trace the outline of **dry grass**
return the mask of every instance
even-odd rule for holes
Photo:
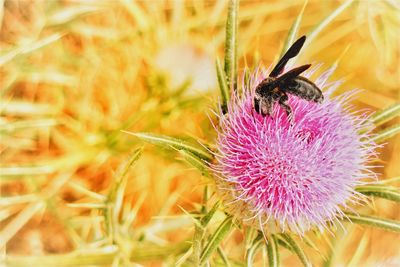
[[[7,255],[29,255],[38,257],[52,253],[78,252],[97,263],[128,263],[131,250],[135,251],[133,259],[147,265],[173,264],[179,257],[173,255],[185,249],[177,242],[192,239],[193,221],[186,213],[198,209],[205,180],[194,170],[176,159],[180,155],[145,145],[141,156],[125,177],[115,172],[133,150],[143,147],[141,141],[120,131],[124,130],[161,133],[176,136],[191,135],[212,142],[214,134],[206,113],[214,104],[218,94],[214,70],[214,58],[223,54],[226,1],[125,1],[73,2],[0,0],[0,150],[1,154],[0,249]],[[324,62],[321,71],[337,61],[339,66],[332,79],[345,79],[341,91],[363,87],[356,104],[361,108],[378,110],[400,101],[400,50],[399,46],[400,8],[396,1],[383,1],[363,1],[354,3],[329,24],[306,49],[299,62]],[[304,3],[300,1],[242,1],[240,8],[239,46],[240,70],[246,65],[269,64],[278,57],[288,30]],[[334,246],[333,265],[370,266],[397,266],[400,260],[395,244],[400,242],[400,237],[393,233],[352,225],[346,233],[339,234]],[[306,7],[299,33],[306,33],[335,10],[340,1],[309,1]],[[389,140],[381,155],[384,168],[379,170],[382,179],[400,176],[400,136]],[[386,199],[373,202],[373,209],[385,218],[400,219],[398,208]],[[240,259],[242,235],[238,233],[231,238],[226,250],[232,258]],[[282,252],[282,262],[290,266],[299,262],[290,253]],[[58,262],[69,261],[64,258],[55,258]],[[393,119],[381,127],[394,124]]]

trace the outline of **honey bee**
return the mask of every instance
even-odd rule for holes
[[[306,78],[299,75],[310,67],[312,64],[303,65],[293,69],[279,76],[283,71],[285,66],[290,59],[298,55],[307,37],[303,36],[297,40],[288,50],[273,69],[267,78],[261,81],[256,87],[254,99],[254,108],[258,114],[271,116],[273,106],[275,102],[278,102],[285,110],[290,121],[293,122],[293,116],[291,107],[287,104],[288,98],[287,93],[297,96],[304,99],[318,103],[322,102],[324,98],[321,90],[311,81]]]

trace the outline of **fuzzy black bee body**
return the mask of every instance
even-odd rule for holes
[[[290,120],[293,121],[293,117],[291,107],[287,104],[288,98],[287,93],[297,96],[306,100],[321,103],[324,98],[321,90],[311,81],[306,78],[299,75],[310,67],[310,64],[301,66],[291,70],[278,77],[282,72],[289,59],[295,57],[299,52],[305,41],[306,37],[303,36],[295,42],[289,49],[274,68],[268,77],[262,81],[256,88],[254,98],[254,107],[257,113],[261,114],[262,116],[271,115],[274,103],[277,102],[285,109]]]
[[[281,90],[288,93],[295,95],[306,100],[313,101],[318,103],[322,103],[323,99],[323,95],[320,89],[311,81],[304,77],[300,76],[299,76],[285,83],[281,86]]]

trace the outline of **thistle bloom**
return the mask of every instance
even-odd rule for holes
[[[368,162],[377,155],[373,152],[376,146],[371,140],[369,131],[364,128],[372,129],[368,123],[368,115],[352,112],[348,102],[354,91],[333,98],[330,93],[338,86],[339,82],[327,84],[326,81],[332,70],[327,70],[316,82],[317,86],[323,89],[325,99],[322,104],[312,103],[294,96],[289,96],[289,103],[293,110],[294,122],[291,124],[284,110],[276,103],[271,117],[263,117],[255,112],[253,105],[254,88],[268,75],[266,71],[255,72],[247,86],[243,85],[243,97],[234,97],[229,104],[227,114],[219,114],[220,121],[218,129],[216,162],[213,167],[216,173],[217,191],[221,197],[228,212],[245,223],[272,233],[290,231],[301,234],[315,226],[322,232],[328,223],[345,216],[342,209],[347,208],[350,203],[358,202],[361,196],[354,190],[355,186],[363,183],[364,178],[375,178],[375,174],[369,170]]]

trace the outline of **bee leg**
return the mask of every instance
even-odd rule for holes
[[[288,96],[285,94],[283,94],[281,98],[279,100],[279,104],[285,109],[288,119],[289,120],[292,125],[294,121],[294,116],[291,108],[288,104],[287,102],[288,100]]]
[[[261,107],[260,105],[261,111],[261,115],[265,117],[267,115],[271,117],[272,119],[271,113],[272,115],[272,110],[273,104],[271,100],[270,99],[266,100],[267,99],[262,99],[261,102]]]

